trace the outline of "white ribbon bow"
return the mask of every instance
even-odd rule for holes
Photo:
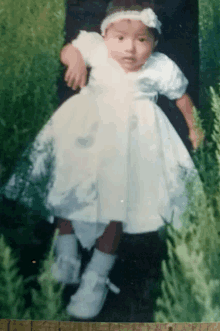
[[[156,28],[159,32],[160,34],[161,32],[161,23],[158,19],[156,15],[151,8],[149,8],[142,10],[142,12],[140,14],[140,20],[147,26],[152,28]]]

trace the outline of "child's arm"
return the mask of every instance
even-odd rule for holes
[[[67,66],[67,70],[65,74],[65,82],[66,80],[68,86],[74,88],[72,89],[77,89],[78,85],[81,88],[85,86],[87,78],[87,69],[83,58],[79,50],[71,44],[68,44],[62,48],[60,55],[60,59],[62,63],[66,66]]]
[[[176,100],[176,106],[179,108],[185,119],[189,128],[189,137],[193,145],[194,149],[195,149],[199,146],[201,142],[204,138],[204,133],[199,129],[195,126],[195,120],[193,114],[193,109],[194,105],[193,102],[188,94],[184,94],[182,97]]]

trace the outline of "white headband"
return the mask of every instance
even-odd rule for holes
[[[161,22],[159,21],[157,16],[151,8],[146,8],[148,9],[144,9],[141,11],[134,10],[126,11],[121,11],[111,14],[104,19],[101,24],[101,33],[103,37],[104,35],[105,30],[110,23],[112,23],[117,20],[122,19],[128,18],[129,19],[138,20],[142,21],[145,25],[151,28],[156,28],[161,35]]]

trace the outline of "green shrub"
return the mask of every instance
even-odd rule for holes
[[[189,203],[185,217],[186,223],[191,224],[188,228],[184,227],[177,231],[172,226],[172,224],[167,226],[169,235],[167,241],[169,259],[162,262],[163,278],[161,285],[162,294],[157,300],[157,310],[154,317],[156,322],[217,322],[220,318],[220,280],[219,276],[220,272],[219,264],[220,248],[220,241],[219,239],[220,227],[219,217],[220,213],[220,164],[219,160],[220,156],[220,137],[219,133],[220,121],[219,111],[220,107],[220,98],[211,87],[211,109],[215,117],[214,124],[214,130],[211,136],[216,145],[215,154],[215,159],[213,159],[203,145],[198,150],[193,156],[203,182],[204,191],[200,190],[198,186],[189,183],[187,188],[190,195]]]
[[[51,266],[54,261],[54,247],[58,234],[59,230],[56,230],[52,241],[50,250],[42,264],[39,274],[36,279],[32,276],[23,280],[23,276],[19,275],[19,271],[16,266],[17,260],[13,255],[10,247],[6,245],[3,235],[1,235],[0,242],[0,319],[15,319],[22,320],[20,319],[39,320],[57,320],[61,321],[69,319],[69,315],[65,312],[62,298],[64,287],[63,285],[58,284],[51,274]],[[32,295],[32,302],[31,307],[26,308],[25,304],[26,304],[24,297],[29,291]],[[27,284],[34,279],[38,281],[37,282],[39,289],[38,291],[32,288]]]
[[[199,36],[201,65],[200,72],[200,92],[201,116],[204,120],[204,126],[206,130],[206,137],[209,143],[205,146],[201,146],[193,156],[194,161],[202,179],[205,192],[199,192],[189,186],[188,188],[191,198],[186,219],[190,219],[192,223],[189,228],[183,228],[178,231],[174,230],[170,224],[168,227],[168,235],[167,242],[169,259],[162,262],[163,276],[161,287],[161,295],[157,301],[157,310],[154,317],[155,322],[218,322],[220,318],[220,270],[219,266],[220,244],[219,236],[220,232],[220,224],[219,220],[220,212],[220,116],[220,87],[219,83],[220,71],[220,48],[219,44],[220,30],[220,3],[216,0],[199,0]]]

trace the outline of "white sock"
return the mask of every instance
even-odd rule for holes
[[[104,277],[108,276],[108,275],[114,264],[117,257],[117,255],[113,255],[104,253],[98,250],[99,249],[94,249],[94,252],[92,257],[89,263],[86,268],[86,271],[96,271],[100,276]]]
[[[71,258],[75,257],[76,259],[78,256],[78,242],[76,237],[75,234],[66,234],[62,235],[58,235],[56,246],[57,255],[59,256],[61,255],[66,256]]]

